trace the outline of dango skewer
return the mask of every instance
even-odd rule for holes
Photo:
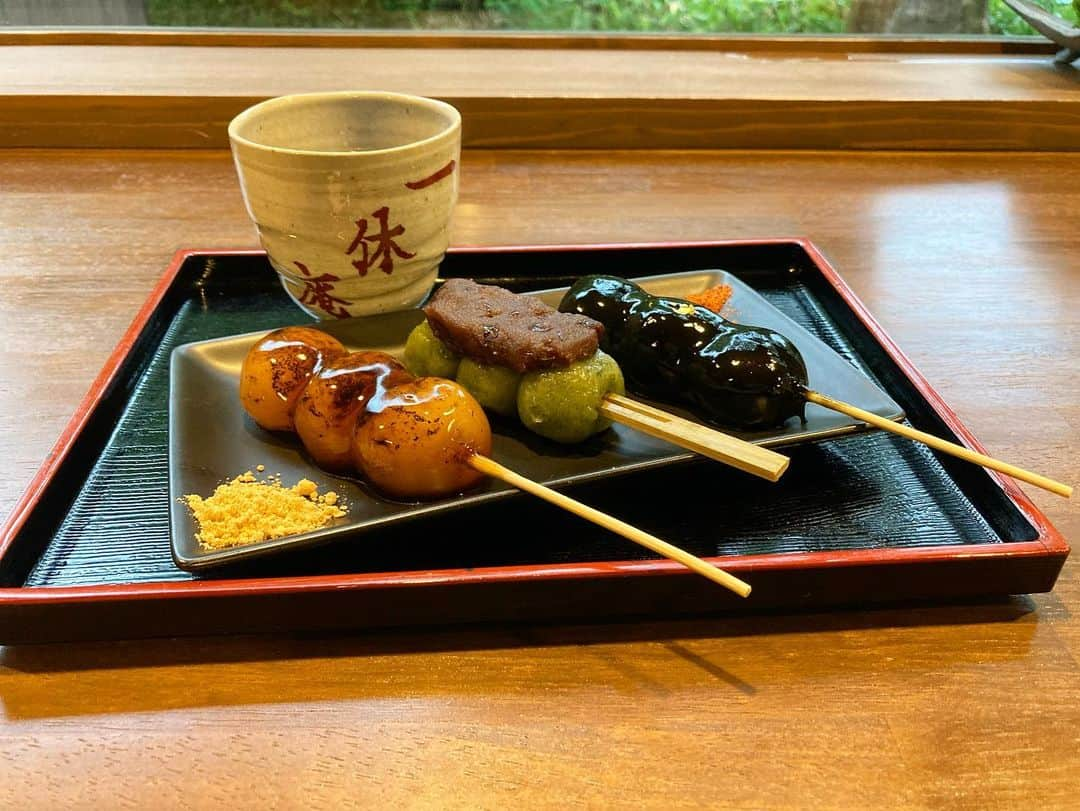
[[[609,354],[598,351],[602,327],[596,319],[561,313],[538,299],[460,278],[447,280],[424,308],[426,319],[409,334],[404,353],[406,365],[416,374],[456,379],[492,412],[518,421],[531,431],[556,442],[574,444],[606,429],[613,421],[775,483],[789,466],[787,456],[624,396],[623,372]]]
[[[807,401],[844,414],[878,428],[926,445],[941,452],[1004,474],[1066,498],[1071,497],[1073,487],[1044,476],[978,452],[907,425],[889,420],[866,410],[812,390],[807,389],[804,394]]]
[[[612,421],[661,439],[706,457],[776,483],[791,462],[788,457],[765,448],[622,395],[608,394],[603,399],[600,409],[602,414]]]
[[[460,492],[487,475],[542,499],[677,562],[745,598],[752,588],[744,581],[674,545],[519,474],[491,459],[491,430],[482,406],[457,382],[434,377],[413,378],[395,358],[380,352],[349,353],[334,339],[312,328],[286,328],[263,337],[248,353],[241,370],[241,400],[246,412],[266,429],[296,431],[315,461],[340,472],[348,460],[378,489],[397,498],[432,498]]]
[[[598,510],[575,500],[546,486],[527,478],[484,456],[474,455],[469,459],[469,464],[476,470],[555,505],[582,518],[622,536],[680,564],[745,598],[751,593],[750,585],[726,571],[707,562],[678,547]]]
[[[735,324],[705,307],[681,299],[651,295],[634,283],[615,276],[596,275],[580,278],[564,296],[559,310],[593,318],[604,325],[603,348],[617,360],[629,380],[644,393],[680,400],[714,421],[742,429],[759,430],[776,426],[793,417],[804,418],[806,403],[813,403],[983,467],[987,467],[1066,498],[1072,495],[1070,486],[883,417],[810,389],[804,359],[789,339],[771,329]]]

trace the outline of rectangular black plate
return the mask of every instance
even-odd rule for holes
[[[754,595],[744,601],[667,561],[533,499],[519,498],[446,515],[421,530],[407,524],[297,554],[197,575],[177,568],[170,551],[167,412],[170,355],[177,345],[296,323],[296,312],[260,252],[181,254],[166,274],[0,534],[0,642],[323,628],[350,628],[463,622],[676,615],[1049,591],[1069,551],[1063,539],[1012,482],[892,436],[873,432],[793,447],[791,468],[775,485],[706,461],[574,486],[569,493],[715,561],[752,583]],[[867,375],[896,401],[914,426],[970,444],[971,436],[883,333],[810,243],[793,239],[762,242],[640,246],[461,249],[448,255],[441,271],[525,291],[562,286],[586,272],[637,276],[724,267]]]
[[[430,502],[410,504],[379,498],[355,478],[330,475],[313,464],[294,437],[286,438],[262,430],[244,414],[238,396],[241,364],[249,349],[265,332],[252,333],[182,345],[172,354],[170,394],[170,469],[172,546],[175,560],[182,569],[199,570],[307,548],[409,520],[436,519],[449,510],[486,505],[498,499],[521,493],[496,480],[488,480],[465,494]],[[217,485],[259,465],[280,476],[288,486],[306,477],[342,495],[349,506],[348,515],[317,531],[223,549],[206,549],[196,540],[194,519],[180,498],[187,494],[209,495]],[[559,488],[615,475],[654,469],[695,459],[692,453],[619,424],[575,447],[540,439],[509,420],[495,420],[492,458],[528,478]],[[794,342],[806,362],[811,386],[892,420],[904,417],[898,405],[867,377],[818,338],[784,314],[744,282],[723,271],[694,271],[641,278],[639,283],[655,294],[683,297],[722,283],[733,289],[724,313],[742,323],[773,328]],[[365,318],[323,322],[318,327],[340,339],[351,350],[380,350],[402,358],[407,335],[423,318],[421,311],[413,310]],[[865,428],[863,423],[817,406],[808,407],[805,424],[794,418],[775,430],[739,434],[750,441],[772,447],[849,434]],[[566,288],[536,294],[556,306]],[[295,318],[311,322],[297,311]]]

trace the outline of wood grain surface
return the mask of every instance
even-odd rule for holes
[[[458,630],[339,637],[302,635],[0,649],[0,807],[369,807],[504,808],[508,807],[947,808],[1075,808],[1080,775],[1080,569],[1069,561],[1053,593],[979,605],[906,607],[704,621]],[[453,239],[459,244],[680,240],[803,235],[815,240],[911,358],[994,454],[1074,484],[1080,479],[1080,228],[1080,167],[1069,155],[466,151]],[[0,151],[0,514],[9,510],[176,247],[241,247],[254,245],[227,153]],[[1080,538],[1080,516],[1074,504],[1028,489],[1069,540]]]
[[[226,122],[255,101],[282,94],[374,87],[441,98],[458,106],[464,115],[464,145],[479,148],[696,148],[1077,150],[1080,146],[1080,73],[1037,56],[972,57],[933,55],[848,54],[845,58],[689,51],[582,50],[435,48],[186,47],[39,45],[0,48],[0,146],[202,148],[226,148]]]
[[[843,58],[852,53],[980,55],[1025,54],[1054,55],[1057,46],[1038,36],[947,36],[848,34],[812,35],[730,35],[674,33],[566,32],[479,30],[472,31],[317,29],[204,29],[137,26],[51,27],[44,26],[20,27],[10,25],[0,28],[0,45],[60,45],[360,48],[499,48],[577,50],[629,50],[706,51],[736,53],[770,53],[783,56],[834,56]]]

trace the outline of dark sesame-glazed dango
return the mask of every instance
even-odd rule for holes
[[[759,430],[777,427],[792,417],[804,418],[807,370],[800,352],[786,337],[770,329],[736,324],[699,305],[677,298],[651,295],[632,282],[615,276],[595,275],[580,278],[563,297],[559,310],[588,316],[605,326],[600,346],[618,361],[630,389],[657,400],[685,404],[704,419],[742,430]]]

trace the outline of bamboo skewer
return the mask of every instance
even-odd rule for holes
[[[939,451],[1002,473],[1067,498],[1071,496],[1073,488],[1065,484],[985,455],[919,430],[887,419],[873,413],[808,389],[804,394],[808,401],[839,412],[882,429],[925,444]]]
[[[467,463],[478,471],[538,497],[608,530],[616,533],[678,563],[745,598],[750,594],[751,586],[733,575],[673,545],[620,520],[520,475],[487,457],[473,454]]]
[[[601,412],[611,420],[729,465],[775,483],[789,466],[789,459],[783,455],[626,397],[609,393],[601,404]]]

